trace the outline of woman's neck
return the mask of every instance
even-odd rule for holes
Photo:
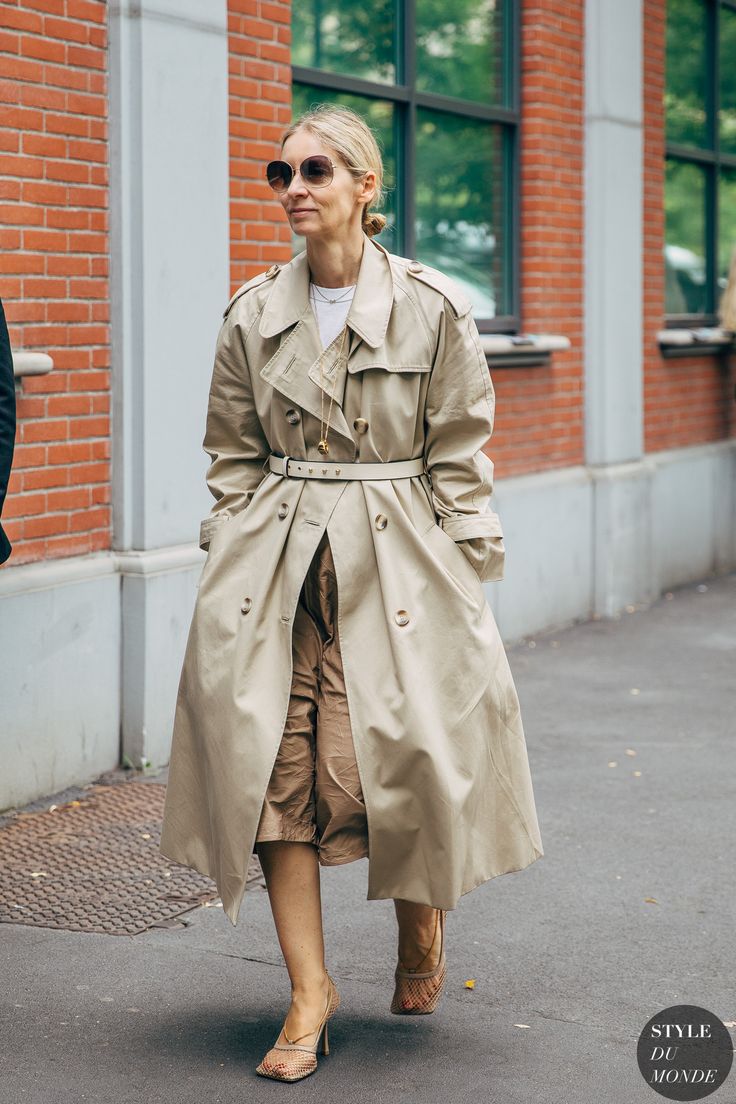
[[[361,264],[364,243],[364,237],[361,231],[361,237],[356,243],[351,240],[331,241],[307,240],[307,256],[312,282],[320,287],[331,288],[342,288],[356,284]]]

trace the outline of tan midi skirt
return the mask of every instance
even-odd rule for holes
[[[337,623],[337,585],[330,544],[325,530],[302,586],[293,624],[293,677],[285,727],[265,797],[253,850],[258,843],[276,840],[307,842],[317,846],[320,865],[338,865],[368,856],[368,835],[365,809],[356,760],[345,688]]]

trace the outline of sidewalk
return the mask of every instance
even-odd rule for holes
[[[3,1104],[196,1104],[238,1104],[295,1097],[344,1104],[447,1101],[459,1104],[651,1104],[660,1097],[642,1081],[635,1058],[638,1035],[652,1014],[673,1004],[701,1004],[725,1021],[736,1021],[734,934],[736,928],[733,845],[736,824],[736,574],[679,589],[652,607],[542,635],[508,649],[521,701],[545,856],[525,871],[497,878],[464,897],[447,922],[448,981],[439,1010],[431,1017],[399,1017],[388,1014],[397,942],[392,902],[366,901],[367,861],[322,870],[327,963],[342,996],[341,1008],[330,1023],[331,1054],[295,1089],[258,1077],[253,1070],[278,1033],[288,1004],[288,983],[265,892],[258,883],[247,892],[236,929],[215,904],[186,913],[183,928],[150,930],[130,938],[0,923],[0,1085]],[[709,1100],[736,1104],[736,1067]]]

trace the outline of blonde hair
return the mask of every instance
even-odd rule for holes
[[[387,217],[377,211],[369,212],[369,208],[381,200],[383,193],[383,163],[378,143],[373,132],[361,115],[344,105],[329,103],[317,103],[290,124],[282,136],[281,145],[282,150],[287,139],[299,130],[307,129],[338,155],[350,173],[358,180],[369,169],[374,171],[376,176],[376,188],[373,199],[362,207],[362,229],[371,238],[382,231],[387,222]]]

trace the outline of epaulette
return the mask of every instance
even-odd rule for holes
[[[416,279],[439,291],[449,301],[457,318],[461,317],[469,312],[472,308],[472,303],[454,280],[435,268],[429,267],[416,260],[412,260],[406,267],[406,271]]]
[[[248,290],[255,287],[277,275],[281,266],[277,264],[273,264],[269,269],[264,272],[258,274],[242,285],[238,289],[233,295],[223,313],[223,318],[226,318],[232,306],[241,295]]]

